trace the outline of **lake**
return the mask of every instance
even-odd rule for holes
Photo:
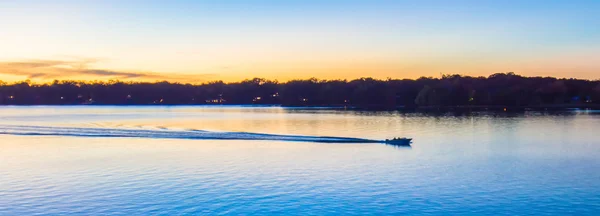
[[[39,106],[23,107],[7,106],[0,110],[0,160],[0,215],[70,214],[87,215],[229,214],[234,215],[397,215],[486,214],[509,215],[600,215],[600,112],[589,110],[571,110],[556,112],[518,112],[410,113],[387,111],[358,111],[338,109],[224,106]],[[414,138],[412,147],[399,147],[376,143],[323,143],[271,140],[216,140],[188,139],[180,134],[197,130],[224,132],[250,132],[260,134],[349,137],[379,140],[399,136]],[[147,137],[121,137],[118,132],[129,130],[159,131],[163,134],[172,134],[173,138]],[[86,130],[114,134],[112,137],[72,135]],[[35,131],[47,133],[52,136],[36,136]],[[15,127],[29,132],[17,135]]]

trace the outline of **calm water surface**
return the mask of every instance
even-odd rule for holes
[[[67,214],[95,215],[102,214],[141,215],[170,214],[243,214],[318,215],[353,214],[370,215],[393,214],[422,214],[587,215],[600,215],[600,112],[581,110],[550,113],[538,112],[513,113],[423,114],[415,113],[348,111],[327,109],[289,109],[272,107],[0,107],[0,125],[127,129],[136,128],[171,131],[195,129],[218,131],[236,131],[281,134],[354,137],[376,139],[404,136],[415,138],[412,148],[401,148],[380,144],[322,144],[309,142],[201,140],[134,138],[95,138],[56,136],[28,136],[0,135],[0,215]]]

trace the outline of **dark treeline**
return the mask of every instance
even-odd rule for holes
[[[402,79],[379,80],[370,78],[363,78],[349,81],[345,80],[322,80],[314,79],[280,82],[257,78],[233,83],[226,83],[219,81],[196,85],[164,82],[151,83],[110,81],[106,82],[57,81],[47,84],[33,84],[27,81],[9,84],[0,81],[0,105],[63,105],[86,104],[113,105],[136,105],[159,104],[171,105],[206,104],[278,104],[288,106],[344,106],[367,107],[437,107],[476,106],[489,107],[503,106],[514,107],[551,107],[556,106],[591,107],[600,105],[600,81],[595,81],[576,79],[560,79],[548,77],[525,77],[509,73],[499,73],[486,77],[475,77],[455,75],[445,75],[441,78],[421,78],[416,80]]]

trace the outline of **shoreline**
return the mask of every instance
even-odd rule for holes
[[[600,110],[600,104],[569,104],[547,105],[513,106],[492,105],[488,106],[484,105],[464,106],[400,106],[392,107],[380,105],[369,105],[365,106],[355,105],[306,105],[302,106],[294,105],[270,104],[0,104],[0,107],[34,107],[38,106],[43,107],[101,107],[105,106],[126,107],[159,107],[163,106],[172,107],[258,107],[273,107],[305,109],[335,109],[356,110],[391,111],[395,110],[402,111],[479,111],[525,111],[556,110],[583,109],[590,110]]]

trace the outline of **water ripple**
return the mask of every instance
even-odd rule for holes
[[[318,136],[282,135],[258,133],[238,132],[219,132],[199,130],[173,130],[163,127],[159,127],[153,130],[149,129],[132,129],[110,128],[99,128],[67,127],[36,126],[28,125],[0,125],[0,134],[31,136],[64,136],[87,137],[120,137],[168,139],[187,139],[210,140],[259,140],[282,141],[307,142],[330,143],[381,143],[384,141],[378,140],[344,137]]]

